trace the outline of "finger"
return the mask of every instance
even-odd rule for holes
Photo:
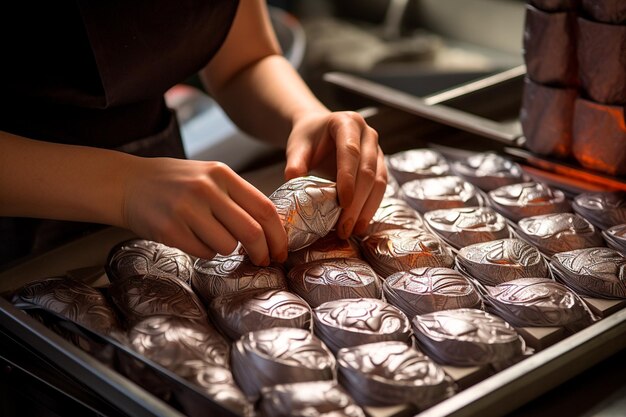
[[[203,259],[211,259],[216,255],[216,251],[209,246],[201,239],[200,239],[188,225],[182,223],[177,225],[172,229],[176,231],[167,234],[167,238],[162,241],[165,245],[178,248],[188,254]]]
[[[214,251],[222,255],[229,255],[234,251],[238,243],[237,239],[216,219],[212,213],[206,213],[206,210],[198,209],[188,215],[187,223],[195,236],[207,246]]]
[[[369,224],[373,216],[379,207],[384,195],[387,184],[387,174],[383,151],[379,147],[377,160],[378,160],[376,177],[370,194],[362,208],[354,229],[353,232],[358,235],[362,235],[366,233]]]
[[[337,168],[337,187],[340,206],[344,209],[348,208],[352,203],[354,197],[356,186],[357,173],[361,156],[361,133],[362,129],[365,125],[363,118],[356,113],[349,112],[346,116],[333,118],[329,123],[329,133],[334,138],[336,146]]]
[[[310,169],[310,165],[313,151],[311,141],[295,141],[288,141],[288,145],[286,151],[286,165],[284,173],[285,179],[287,181],[294,178],[307,175]]]

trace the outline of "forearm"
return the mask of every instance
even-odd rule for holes
[[[34,217],[63,220],[84,221],[124,226],[124,217],[123,213],[125,181],[129,177],[132,164],[135,157],[118,152],[100,149],[50,143],[32,140],[2,132],[0,132],[0,216]]]

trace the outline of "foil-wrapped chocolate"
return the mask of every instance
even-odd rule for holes
[[[428,149],[414,149],[396,153],[387,157],[388,169],[398,182],[401,185],[411,180],[448,175],[450,168],[444,157],[438,152]]]
[[[489,191],[502,186],[524,181],[524,174],[519,165],[493,152],[486,152],[473,155],[463,160],[457,161],[452,164],[452,168],[455,173],[466,181],[483,190]]]
[[[406,201],[395,198],[383,198],[379,207],[373,216],[366,232],[367,236],[373,234],[379,231],[393,229],[423,229],[423,223],[420,215],[417,211],[410,207]]]
[[[384,230],[368,236],[360,244],[365,257],[373,268],[383,279],[394,273],[420,267],[451,267],[454,262],[454,257],[450,248],[442,244],[433,234],[420,230],[398,229]]]
[[[622,224],[611,227],[601,233],[608,244],[608,245],[619,252],[626,257],[626,224]]]
[[[456,176],[443,176],[445,177],[430,178],[419,180],[413,180],[402,185],[401,189],[404,197],[411,207],[422,213],[433,210],[458,207],[479,206],[481,202],[474,186],[467,182]]]
[[[373,406],[390,406],[404,404],[410,404],[421,410],[429,407],[449,397],[453,392],[451,381],[446,375],[442,368],[416,349],[401,342],[387,341],[340,349],[337,355],[339,373],[339,379],[358,404]]]
[[[311,309],[305,301],[296,295],[287,291],[275,289],[271,290],[260,289],[240,292],[214,298],[209,305],[212,320],[230,339],[237,339],[247,332],[276,327],[292,327],[306,329],[311,329]]]
[[[404,312],[407,317],[411,318],[418,314],[424,314],[436,311],[459,308],[481,308],[481,298],[467,279],[461,273],[449,268],[430,268],[416,268],[409,271],[398,272],[388,277],[383,284],[383,289],[386,300]]]
[[[336,187],[335,183],[324,179],[312,176],[294,178],[284,184],[272,193],[269,197],[276,207],[287,235],[289,251],[299,250],[309,245],[325,235],[335,226],[341,211],[338,200]]]
[[[592,318],[583,301],[564,285],[547,278],[522,278],[500,284],[494,287],[487,287],[486,302],[487,310],[501,317],[513,326],[520,327],[566,327],[574,331],[578,330],[592,323]]]
[[[167,315],[203,323],[207,323],[207,315],[203,305],[197,296],[188,285],[177,279],[148,275],[143,276],[136,276],[116,281],[109,287],[109,293],[113,302],[126,319],[132,325],[149,317],[159,315]]]
[[[498,368],[503,365],[521,358],[525,352],[525,344],[523,340],[512,326],[500,318],[484,311],[476,309],[453,309],[416,316],[412,321],[414,333],[419,345],[427,355],[439,363],[458,366],[477,366],[490,364]]]
[[[315,260],[335,258],[360,258],[360,251],[357,243],[352,239],[343,240],[338,237],[336,232],[332,231],[325,236],[319,239],[312,244],[304,248],[294,252],[289,252],[288,263],[291,267],[297,265],[307,263]]]
[[[120,243],[112,248],[108,256],[105,267],[108,277],[111,282],[133,276],[150,274],[151,275],[176,277],[189,284],[190,282],[193,264],[191,257],[179,249],[170,247],[160,243],[143,239],[132,239]]]
[[[263,389],[261,402],[259,407],[262,417],[365,417],[365,413],[353,400],[336,381],[316,381],[277,385]]]
[[[548,265],[538,250],[534,247],[519,239],[502,239],[494,241],[476,244],[465,247],[460,250],[456,259],[459,269],[473,277],[485,285],[493,286],[519,278],[534,277],[548,277]]]
[[[579,294],[593,297],[615,299],[621,299],[626,298],[626,259],[618,252],[610,248],[588,248],[554,254],[551,259],[551,265],[557,278]]]
[[[488,207],[464,207],[448,209],[436,210],[425,213],[424,218],[425,223],[430,230],[440,237],[447,243],[456,249],[473,244],[506,238],[510,236],[510,232],[506,220],[492,209]]]
[[[562,192],[558,190],[554,190],[546,185],[539,183],[528,182],[524,183],[508,185],[489,192],[489,197],[493,208],[506,217],[516,222],[522,218],[551,213],[566,212],[570,211],[570,206]]]
[[[340,348],[376,342],[394,340],[409,343],[411,328],[409,320],[399,309],[381,300],[369,298],[347,299],[326,302],[313,310],[314,325],[315,333],[328,347],[335,354]]]
[[[374,270],[365,262],[359,259],[351,258],[337,258],[333,259],[323,259],[296,266],[288,273],[290,289],[304,299],[312,307],[316,307],[328,301],[350,298],[380,298],[382,293],[382,286],[379,278]]]
[[[388,177],[387,184],[384,195],[384,198],[393,198],[397,197],[399,192],[400,186],[399,184],[393,175],[389,175]]]
[[[194,289],[204,300],[209,301],[215,297],[241,291],[253,289],[286,289],[285,273],[281,265],[273,263],[266,267],[254,265],[247,255],[239,254],[233,254],[226,256],[218,255],[211,259],[198,259],[194,264],[194,271],[192,277],[192,285]]]
[[[231,356],[232,371],[236,381],[246,395],[251,399],[256,400],[264,387],[269,387],[274,385],[291,383],[334,379],[336,371],[336,360],[324,344],[307,330],[291,328],[271,328],[247,333],[233,344]]]
[[[589,221],[600,229],[604,230],[616,225],[626,223],[626,193],[622,192],[594,192],[580,194],[574,198],[572,205],[574,211]]]
[[[555,253],[584,248],[600,246],[604,245],[602,238],[593,225],[583,218],[575,214],[569,213],[557,213],[537,216],[521,219],[518,223],[521,236],[534,245],[549,257]]]

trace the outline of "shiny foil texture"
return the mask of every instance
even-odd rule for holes
[[[551,265],[558,279],[579,294],[591,297],[614,299],[626,299],[626,259],[618,252],[610,248],[587,248],[554,254],[551,259]]]
[[[335,379],[336,372],[336,360],[325,345],[307,330],[291,328],[274,328],[247,333],[235,342],[232,348],[231,361],[232,371],[236,381],[246,395],[252,400],[258,399],[263,388],[281,384]]]
[[[532,277],[548,277],[548,265],[538,250],[534,247],[519,239],[503,239],[490,242],[476,244],[465,247],[460,250],[456,259],[458,268],[476,279],[484,285],[494,286],[514,279]]]
[[[478,309],[455,309],[421,315],[416,316],[412,321],[414,333],[419,345],[430,358],[434,359],[437,363],[458,366],[470,366],[493,365],[498,367],[502,364],[509,363],[521,358],[525,352],[525,343],[512,326],[499,317]]]
[[[486,207],[464,207],[460,208],[447,209],[431,211],[424,214],[424,221],[428,229],[437,235],[454,248],[458,249],[472,244],[507,238],[511,235],[505,218],[490,208]]]
[[[452,164],[452,169],[454,173],[466,181],[483,190],[489,191],[502,186],[524,181],[524,175],[519,165],[493,152],[486,152],[473,155],[463,160],[457,161]]]
[[[412,229],[414,230],[423,229],[423,223],[420,214],[403,200],[395,198],[383,198],[378,208],[372,218],[365,234],[370,235],[383,230],[398,229]]]
[[[319,239],[312,244],[304,248],[294,252],[289,253],[288,259],[288,263],[290,267],[310,262],[316,260],[335,258],[361,258],[358,244],[352,239],[343,240],[338,237],[336,232],[332,231],[325,236]]]
[[[290,384],[275,385],[264,389],[259,407],[261,415],[267,417],[366,417],[363,411],[336,381],[316,381]]]
[[[400,186],[399,184],[393,175],[389,175],[388,177],[387,184],[384,195],[384,198],[394,198],[398,196],[398,194]]]
[[[389,172],[393,175],[400,185],[412,180],[448,175],[450,171],[450,167],[444,157],[438,152],[428,149],[413,149],[396,153],[387,157],[387,161]]]
[[[570,206],[566,199],[564,194],[559,190],[555,190],[542,183],[528,182],[501,187],[495,190],[489,192],[489,197],[492,207],[501,214],[511,220],[516,222],[525,217],[537,216],[537,215],[570,211]]]
[[[311,330],[311,309],[307,303],[295,294],[282,290],[266,290],[262,289],[239,292],[214,298],[209,305],[209,309],[213,322],[231,339],[236,340],[249,331],[253,331],[276,327],[291,327]]]
[[[430,268],[416,268],[409,271],[404,271],[393,274],[384,281],[383,288],[384,294],[387,301],[401,310],[410,319],[419,314],[425,314],[437,311],[460,308],[480,308],[482,303],[479,295],[467,278],[455,270],[448,268]]]
[[[450,248],[442,244],[433,234],[418,230],[392,229],[394,230],[386,230],[367,236],[361,243],[362,252],[374,270],[384,279],[394,273],[420,267],[451,267],[454,262],[454,256]]]
[[[306,247],[325,235],[335,226],[341,211],[338,200],[337,192],[335,183],[324,179],[312,176],[294,178],[282,185],[268,197],[274,204],[287,234],[289,251],[295,251]]]
[[[626,224],[626,193],[622,192],[593,192],[591,193],[583,193],[576,196],[573,201],[572,206],[574,211],[589,221],[597,227],[603,230],[619,224]]]
[[[545,254],[549,256],[559,252],[592,247],[604,246],[604,242],[601,236],[593,225],[583,218],[575,214],[569,213],[556,213],[525,218],[519,221],[519,231],[522,237],[534,245]]]
[[[242,291],[254,289],[286,289],[285,273],[281,265],[273,263],[266,267],[254,265],[247,255],[235,254],[226,256],[218,255],[211,259],[200,259],[196,260],[192,277],[192,285],[195,291],[207,302],[216,297]]]
[[[611,227],[601,233],[608,244],[608,245],[619,252],[626,257],[626,224],[622,224]]]
[[[567,327],[573,331],[577,331],[592,323],[592,318],[583,301],[564,285],[547,278],[523,278],[500,284],[494,287],[487,287],[486,302],[487,310],[501,317],[513,326],[520,327]]]
[[[410,404],[420,410],[427,408],[449,397],[453,392],[451,381],[446,375],[442,368],[416,349],[404,343],[391,341],[375,343],[341,349],[336,356],[339,368],[339,379],[358,404],[374,406],[388,406]]]
[[[290,289],[305,300],[312,308],[329,301],[350,298],[380,298],[382,294],[382,285],[375,271],[365,262],[359,259],[351,258],[337,258],[333,259],[323,259],[314,261],[294,267],[288,274]]]
[[[482,203],[477,194],[475,187],[469,183],[456,176],[444,176],[446,177],[430,178],[410,181],[402,185],[401,189],[405,200],[416,210],[421,213],[438,209],[473,206],[478,206]]]
[[[369,343],[394,340],[410,344],[411,325],[406,316],[397,308],[381,300],[369,298],[347,299],[327,302],[315,308],[313,312],[315,334],[324,342],[332,352],[336,353],[340,348],[360,345]]]
[[[143,239],[132,239],[120,243],[112,248],[108,256],[105,267],[108,277],[111,282],[133,276],[151,274],[149,275],[175,277],[188,284],[190,283],[193,264],[191,257],[180,250],[157,242]]]

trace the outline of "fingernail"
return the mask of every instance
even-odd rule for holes
[[[353,227],[354,221],[353,219],[348,219],[343,223],[342,228],[342,238],[347,239],[350,235],[352,231]]]

